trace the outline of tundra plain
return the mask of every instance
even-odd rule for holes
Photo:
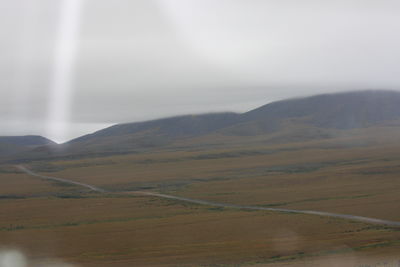
[[[39,161],[25,164],[36,172],[46,175],[69,179],[106,189],[108,193],[96,193],[82,187],[44,180],[21,173],[11,165],[2,165],[0,177],[2,188],[0,203],[0,240],[4,249],[17,249],[23,251],[34,263],[55,258],[80,266],[342,266],[356,267],[368,264],[372,266],[385,262],[397,262],[400,249],[400,232],[398,228],[319,216],[262,211],[254,211],[206,206],[148,196],[134,195],[133,191],[148,191],[224,203],[334,212],[396,221],[400,221],[400,180],[398,176],[400,169],[400,146],[392,142],[364,144],[327,140],[288,145],[250,145],[213,149],[201,147],[193,150],[165,149],[151,152],[113,156]]]

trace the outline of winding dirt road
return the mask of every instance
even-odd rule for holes
[[[391,221],[379,219],[360,216],[343,214],[333,213],[320,211],[304,210],[298,210],[275,208],[269,208],[256,206],[252,206],[231,204],[219,203],[210,201],[194,199],[182,197],[163,194],[151,192],[139,191],[128,192],[134,194],[150,196],[181,201],[203,205],[226,208],[230,208],[252,210],[270,211],[277,212],[281,212],[313,215],[338,218],[374,224],[381,225],[385,225],[389,226],[400,227],[400,222],[395,221]],[[20,170],[28,174],[42,179],[51,180],[64,183],[81,186],[89,189],[93,191],[103,193],[107,192],[107,191],[98,187],[91,185],[74,181],[68,179],[42,175],[34,172],[31,170],[21,165],[15,166]]]
[[[106,190],[87,184],[74,181],[67,179],[54,177],[50,176],[46,176],[39,174],[36,173],[25,167],[21,165],[17,165],[16,168],[32,176],[34,176],[38,177],[42,179],[55,181],[64,183],[69,184],[76,185],[90,189],[90,190],[103,193],[107,191]]]

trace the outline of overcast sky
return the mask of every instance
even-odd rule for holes
[[[400,0],[174,0],[0,0],[0,135],[40,134],[60,142],[116,123],[138,121],[181,114],[221,111],[246,111],[275,100],[318,93],[360,89],[400,89]],[[49,130],[57,122],[64,125],[62,133]]]

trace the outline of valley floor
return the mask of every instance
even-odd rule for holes
[[[109,193],[97,193],[81,187],[32,177],[8,166],[3,166],[0,180],[2,185],[0,199],[0,247],[22,250],[33,263],[53,258],[81,266],[288,266],[379,266],[384,263],[396,265],[400,259],[400,228],[377,225],[336,218],[265,211],[250,211],[208,206],[148,196],[120,194],[127,191],[151,191],[204,200],[244,205],[324,211],[400,221],[400,180],[398,176],[400,169],[400,145],[350,147],[311,143],[303,146],[269,146],[240,147],[225,150],[169,151],[98,158],[31,163],[30,168],[42,174],[69,179],[107,189]]]

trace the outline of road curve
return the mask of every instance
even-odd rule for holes
[[[255,206],[228,204],[182,197],[151,192],[143,191],[133,191],[131,192],[124,192],[126,193],[150,196],[181,201],[203,205],[225,208],[230,208],[250,210],[256,210],[278,212],[315,215],[320,216],[338,218],[356,221],[373,224],[391,226],[396,227],[400,227],[400,222],[379,219],[360,216],[327,212],[320,211],[304,210],[299,210],[276,208],[271,208]],[[25,167],[21,165],[15,166],[20,170],[32,176],[33,176],[48,180],[52,180],[64,183],[76,185],[84,187],[96,192],[104,193],[108,191],[92,185],[86,184],[63,178],[60,178],[38,174]]]
[[[47,180],[51,180],[68,184],[76,185],[90,189],[90,190],[103,193],[107,191],[106,190],[87,184],[74,181],[68,179],[60,178],[38,174],[27,168],[21,165],[17,165],[16,168],[32,176],[34,176]]]

